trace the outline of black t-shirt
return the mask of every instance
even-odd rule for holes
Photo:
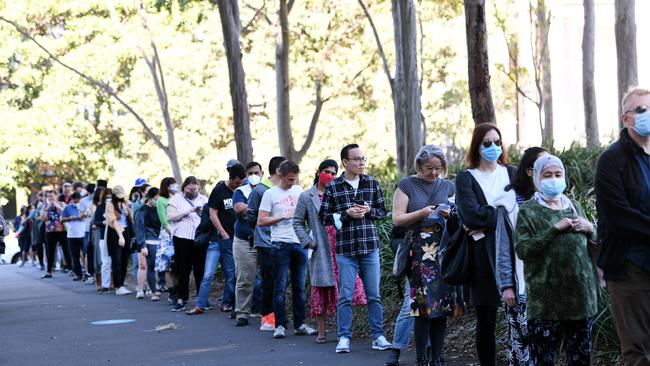
[[[218,210],[218,218],[225,230],[232,239],[234,235],[234,226],[236,219],[236,215],[234,210],[232,197],[234,192],[221,180],[213,189],[210,195],[207,207]]]

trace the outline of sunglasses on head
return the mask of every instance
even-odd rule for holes
[[[493,140],[489,140],[487,139],[483,141],[482,144],[484,147],[488,148],[494,144],[499,147],[502,146],[502,141],[501,139]]]

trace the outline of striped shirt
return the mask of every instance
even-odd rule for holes
[[[326,186],[319,214],[320,221],[325,226],[334,225],[334,214],[341,214],[342,228],[336,231],[336,254],[347,256],[355,256],[368,254],[379,248],[379,240],[374,222],[383,220],[387,214],[381,189],[377,181],[371,176],[364,175],[360,176],[359,184],[356,190],[341,175]],[[347,209],[354,206],[355,201],[363,201],[371,207],[370,212],[360,219],[353,219],[345,213]]]
[[[170,221],[171,236],[174,236],[185,239],[194,240],[196,229],[201,221],[200,214],[196,212],[192,212],[176,221]],[[167,212],[168,216],[172,210],[178,213],[182,213],[187,212],[196,207],[202,207],[206,204],[208,200],[206,196],[199,194],[192,202],[181,193],[174,195],[169,201]]]

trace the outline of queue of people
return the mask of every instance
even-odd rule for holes
[[[479,124],[473,132],[464,167],[453,181],[446,179],[448,164],[443,150],[433,145],[422,146],[415,157],[416,174],[401,179],[393,195],[392,223],[405,230],[403,246],[407,280],[404,304],[396,321],[393,345],[384,337],[384,311],[381,296],[380,242],[375,223],[388,217],[379,181],[364,173],[367,159],[359,144],[346,145],[340,152],[341,174],[337,160],[323,159],[308,190],[297,183],[302,175],[299,165],[280,156],[270,159],[266,178],[261,163],[228,161],[228,179],[215,185],[208,198],[200,193],[200,181],[191,175],[180,184],[168,176],[155,188],[139,178],[128,198],[123,186],[65,184],[60,195],[52,190],[39,195],[35,204],[21,211],[18,234],[21,239],[22,263],[38,261],[51,279],[60,250],[63,272],[70,271],[74,280],[96,285],[98,293],[132,294],[126,285],[127,263],[132,257],[136,298],[158,301],[166,291],[171,310],[195,316],[215,307],[208,300],[218,266],[225,276],[219,310],[230,314],[237,326],[248,326],[253,318],[260,318],[260,331],[271,332],[276,339],[288,337],[287,290],[290,281],[293,334],[315,336],[318,343],[327,343],[327,318],[337,317],[337,353],[350,353],[352,306],[367,306],[372,350],[392,350],[385,365],[399,365],[399,358],[413,333],[417,365],[442,365],[447,319],[458,311],[466,291],[476,315],[476,350],[481,365],[496,365],[497,311],[503,306],[509,339],[506,357],[510,365],[553,365],[563,343],[567,365],[591,365],[592,334],[599,285],[608,287],[625,365],[650,365],[650,110],[650,91],[636,87],[624,96],[621,137],[600,157],[596,174],[597,227],[588,220],[581,205],[566,195],[568,173],[563,162],[543,148],[527,148],[518,166],[510,164],[500,129],[492,123]],[[441,260],[452,241],[462,237],[468,266],[462,284],[448,282]],[[458,222],[458,236],[450,232],[452,218]],[[198,294],[194,306],[189,306],[191,292]],[[307,318],[317,320],[318,328],[312,328]],[[305,292],[308,272],[311,292]],[[196,287],[190,290],[191,275]]]

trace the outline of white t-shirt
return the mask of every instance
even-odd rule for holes
[[[260,211],[270,212],[270,216],[280,216],[289,213],[293,216],[300,194],[304,191],[300,186],[295,185],[291,188],[286,190],[278,186],[275,186],[264,192],[259,208]],[[280,221],[271,227],[271,242],[300,243],[293,229],[291,218]]]
[[[360,180],[360,176],[357,176],[355,180],[349,180],[344,177],[344,180],[354,188],[355,196],[358,189]]]
[[[93,203],[93,199],[92,195],[88,195],[80,200],[78,207],[81,212],[87,214]],[[90,230],[91,223],[92,217],[88,216],[83,220],[85,224],[85,232],[89,232]]]

